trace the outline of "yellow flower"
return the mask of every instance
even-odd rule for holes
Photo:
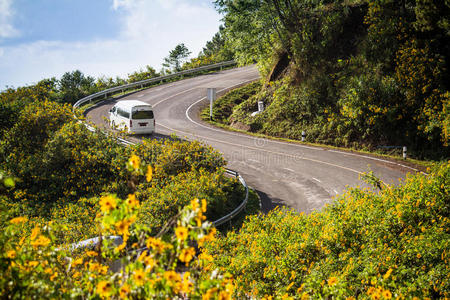
[[[101,210],[104,212],[108,212],[113,209],[117,207],[116,201],[112,196],[108,195],[109,196],[103,196],[100,201]]]
[[[330,277],[328,280],[328,285],[330,286],[334,286],[338,281],[336,277]]]
[[[101,281],[97,284],[97,288],[96,290],[98,294],[102,297],[108,297],[110,294],[112,290],[111,283],[107,281]]]
[[[151,166],[150,165],[147,167],[146,178],[147,182],[150,182],[152,179],[153,171]]]
[[[215,227],[212,227],[209,232],[208,235],[208,240],[212,241],[213,240],[215,239],[216,229]]]
[[[86,255],[90,257],[94,257],[97,256],[98,253],[94,251],[88,251],[87,250]]]
[[[199,201],[197,198],[191,201],[192,210],[197,211],[197,210],[199,207]]]
[[[50,242],[50,239],[42,235],[40,235],[37,239],[32,242],[31,244],[34,248],[43,247],[47,246]]]
[[[160,239],[149,237],[146,244],[148,248],[151,248],[155,250],[160,253],[164,250],[165,247],[164,242],[163,243]]]
[[[129,194],[127,199],[126,202],[130,208],[138,208],[140,204],[139,205],[139,201],[136,198],[134,194]]]
[[[376,293],[373,293],[371,297],[375,300],[380,299],[380,294],[378,292],[374,292]]]
[[[387,278],[389,278],[389,277],[393,270],[394,269],[390,268],[383,277],[385,281]]]
[[[130,293],[130,289],[129,285],[125,283],[120,289],[119,291],[121,299],[122,298],[126,298],[129,293]]]
[[[210,289],[205,293],[207,294],[202,295],[202,300],[208,300],[212,298],[214,298],[215,293],[219,290],[216,288],[212,288]]]
[[[133,277],[134,281],[135,279],[136,285],[140,286],[144,284],[146,278],[145,273],[142,269],[138,269],[134,272]]]
[[[74,266],[81,265],[83,262],[83,258],[77,258],[79,259],[75,259],[72,264],[72,266]]]
[[[229,300],[231,299],[231,295],[227,292],[225,291],[221,291],[218,296],[218,299],[221,300]]]
[[[193,283],[189,280],[190,276],[190,272],[185,272],[183,275],[183,281],[181,290],[185,293],[188,294],[192,292],[193,287]]]
[[[140,158],[134,154],[130,157],[129,162],[131,165],[135,170],[139,169],[140,163]]]
[[[169,271],[165,271],[164,276],[164,278],[168,281],[173,282],[177,282],[181,281],[181,277],[180,276],[177,272],[171,270]]]
[[[195,250],[193,247],[189,247],[191,248],[183,249],[182,250],[179,256],[180,261],[185,262],[187,266],[190,261],[191,261],[195,254]]]
[[[7,252],[7,257],[11,259],[14,259],[16,256],[16,251],[12,250],[11,250]]]
[[[391,299],[392,297],[392,295],[390,291],[388,290],[384,290],[382,293],[383,297],[386,299]]]
[[[180,226],[175,229],[175,233],[177,237],[178,240],[183,241],[187,238],[188,234],[188,229],[186,227]]]
[[[206,199],[202,199],[201,202],[201,208],[203,213],[206,212],[207,204]]]
[[[28,221],[28,218],[24,217],[17,217],[12,219],[11,218],[10,223],[14,224],[18,224]]]
[[[115,225],[117,232],[121,235],[129,235],[129,230],[128,232],[129,226],[129,222],[125,219],[126,220],[122,220],[115,223]]]
[[[29,261],[27,264],[28,266],[34,268],[38,266],[39,264],[39,262],[37,261]]]
[[[56,272],[50,277],[50,281],[53,281],[58,275],[58,273]]]
[[[30,239],[33,240],[35,239],[40,232],[40,228],[37,226],[35,227],[34,227],[31,233]]]

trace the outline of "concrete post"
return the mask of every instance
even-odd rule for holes
[[[210,100],[210,120],[212,120],[213,114],[213,103],[216,98],[216,88],[208,88],[207,91],[207,99]]]
[[[258,101],[258,110],[259,112],[263,112],[264,110],[264,102],[262,101]]]

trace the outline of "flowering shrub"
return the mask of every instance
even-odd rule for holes
[[[144,223],[156,234],[167,221],[178,213],[179,209],[189,204],[192,199],[200,197],[206,200],[210,209],[207,214],[208,220],[214,220],[233,210],[243,199],[244,191],[236,180],[225,177],[222,167],[225,163],[223,157],[212,148],[198,142],[148,140],[141,144],[127,147],[117,144],[114,138],[87,130],[85,126],[75,121],[69,107],[50,102],[33,102],[20,112],[18,122],[4,134],[8,139],[0,141],[0,169],[17,178],[14,189],[0,189],[0,202],[12,216],[27,216],[29,220],[23,230],[29,232],[37,225],[42,226],[49,220],[53,220],[55,225],[67,227],[66,234],[54,234],[59,242],[71,242],[99,235],[99,229],[96,225],[94,211],[98,209],[98,195],[108,193],[115,194],[120,198],[126,198],[128,194],[134,194],[142,204],[139,210],[139,222]],[[147,182],[148,173],[146,169],[135,174],[136,169],[127,163],[127,158],[132,156],[134,165],[149,167],[151,171],[151,181]],[[31,138],[29,130],[35,133],[35,137]],[[128,164],[129,168],[123,167]]]
[[[140,205],[133,194],[122,200],[113,195],[105,195],[100,200],[100,212],[97,216],[97,223],[100,228],[101,239],[99,244],[91,249],[74,250],[72,245],[57,245],[55,234],[61,232],[65,228],[56,228],[50,223],[42,227],[36,226],[29,234],[23,235],[22,227],[29,221],[26,217],[8,218],[4,211],[0,214],[2,223],[7,225],[0,233],[0,293],[6,298],[117,298],[168,298],[183,297],[208,299],[212,298],[231,299],[234,287],[231,277],[222,275],[215,270],[202,268],[211,258],[206,255],[198,255],[194,245],[201,245],[214,239],[215,231],[205,219],[206,201],[195,199],[167,224],[157,236],[150,236],[148,227],[136,224],[137,212]],[[113,234],[120,235],[123,243],[116,245],[105,237]]]
[[[449,196],[450,192],[450,161],[438,167],[428,176],[420,174],[408,177],[401,186],[386,187],[378,193],[365,189],[352,188],[320,212],[313,213],[308,216],[284,210],[274,210],[266,216],[261,215],[249,217],[238,233],[230,232],[226,236],[206,245],[205,254],[215,257],[209,266],[231,274],[235,277],[238,296],[251,295],[259,299],[267,295],[303,298],[370,298],[374,299],[407,298],[448,298],[450,294],[450,262],[449,258],[450,242]]]

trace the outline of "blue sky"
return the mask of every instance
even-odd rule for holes
[[[159,71],[164,57],[179,43],[185,43],[195,56],[217,31],[220,23],[220,16],[215,10],[211,0],[0,0],[0,91],[7,86],[16,87],[35,83],[43,78],[60,77],[64,72],[79,69],[84,73],[95,77],[106,76],[119,76],[124,77],[129,73],[149,65]]]

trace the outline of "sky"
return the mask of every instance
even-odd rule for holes
[[[123,77],[148,65],[159,71],[163,60],[177,44],[184,43],[195,57],[218,30],[221,17],[214,8],[211,0],[0,0],[0,90],[10,87],[16,87],[33,84],[45,78],[60,78],[65,72],[77,70],[94,77]]]

